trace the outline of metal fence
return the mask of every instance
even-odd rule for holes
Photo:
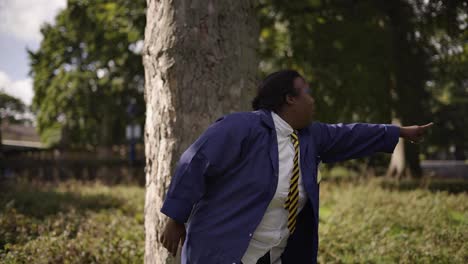
[[[0,159],[1,177],[4,179],[11,179],[20,178],[44,181],[60,181],[69,179],[86,180],[98,180],[110,184],[138,184],[144,186],[145,178],[144,168],[145,164],[144,151],[144,145],[136,145],[136,154],[133,160],[129,160],[129,148],[126,146],[115,146],[107,148],[101,148],[90,150],[74,150],[58,149],[38,150],[20,151],[9,154]]]

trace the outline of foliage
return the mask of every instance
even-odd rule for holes
[[[451,194],[444,192],[437,192],[433,193],[428,190],[420,189],[409,191],[391,191],[381,188],[378,181],[373,180],[367,183],[355,184],[346,183],[337,185],[324,182],[321,186],[321,192],[319,262],[324,263],[465,263],[468,259],[468,213],[467,193]]]
[[[294,4],[282,1],[272,1],[265,5],[263,13],[269,19],[263,25],[261,34],[262,56],[265,63],[274,64],[271,68],[286,67],[293,67],[299,69],[309,81],[318,107],[318,118],[326,122],[347,121],[389,121],[391,116],[389,111],[390,99],[388,88],[387,74],[392,64],[389,59],[392,55],[389,49],[389,34],[378,25],[381,12],[377,12],[372,2],[366,1],[357,3],[354,7],[347,6],[342,2],[322,3],[318,1],[298,2]],[[270,44],[279,33],[286,41],[277,44],[283,51]]]
[[[125,134],[125,127],[130,121],[126,111],[133,100],[138,107],[137,122],[142,124],[144,119],[144,107],[143,92],[144,76],[141,58],[141,51],[145,21],[145,1],[117,0],[111,2],[103,0],[94,1],[82,0],[69,0],[66,8],[58,14],[53,25],[47,23],[40,29],[43,37],[40,47],[36,52],[29,51],[31,61],[34,91],[32,108],[37,114],[38,127],[43,141],[50,146],[60,143],[48,135],[60,135],[61,143],[74,146],[102,145],[123,142]]]
[[[84,184],[72,181],[56,186],[43,186],[39,187],[29,184],[25,184],[2,186],[2,191],[0,197],[0,255],[1,263],[24,263],[28,262],[39,263],[143,263],[144,233],[143,221],[144,191],[141,187],[121,186],[107,187],[100,184]]]
[[[259,52],[261,57],[260,69],[263,75],[280,68],[297,68],[310,82],[318,107],[318,119],[325,122],[366,122],[389,123],[395,117],[400,118],[403,124],[420,124],[429,120],[436,123],[428,143],[423,146],[424,153],[431,156],[454,146],[459,154],[466,150],[466,124],[468,99],[466,74],[468,65],[467,58],[467,1],[424,1],[418,0],[382,1],[338,1],[320,0],[296,1],[260,0],[258,12],[261,27]],[[30,54],[35,94],[32,107],[37,114],[39,130],[44,142],[51,145],[60,143],[77,146],[120,143],[124,140],[125,125],[131,121],[126,111],[132,100],[137,104],[136,122],[142,124],[144,120],[143,84],[144,80],[140,51],[145,23],[145,2],[125,0],[105,1],[69,0],[67,7],[56,17],[54,25],[47,24],[42,27],[43,40],[39,50]],[[410,145],[405,149],[410,157],[407,161],[412,164],[418,161],[418,148]]]
[[[260,44],[261,70],[266,73],[279,68],[292,67],[300,70],[309,81],[318,107],[318,119],[325,122],[365,122],[390,123],[393,118],[399,118],[403,125],[420,124],[430,121],[435,121],[434,133],[424,151],[430,153],[445,151],[453,144],[466,151],[467,127],[462,125],[468,116],[467,69],[468,65],[467,56],[466,36],[468,2],[464,1],[339,1],[317,0],[292,2],[273,0],[262,0],[259,9],[261,27]],[[408,144],[405,149],[408,164],[413,172],[419,174],[418,147]]]
[[[21,123],[30,122],[30,120],[25,116],[28,112],[28,108],[20,99],[7,94],[0,90],[0,123],[6,120],[10,123]]]
[[[92,184],[73,181],[68,181],[57,186],[23,183],[12,185],[0,185],[0,258],[2,263],[21,263],[26,262],[47,263],[142,263],[144,254],[144,188],[132,186],[105,186],[99,183]],[[375,179],[368,182],[350,182],[334,183],[325,181],[321,183],[321,193],[319,263],[465,263],[468,258],[468,213],[467,193],[451,194],[444,192],[431,192],[425,189],[416,189],[400,191],[396,188],[390,189],[380,187],[381,183]]]

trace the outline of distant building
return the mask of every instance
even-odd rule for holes
[[[34,126],[26,124],[14,124],[6,122],[2,122],[1,127],[1,149],[4,154],[6,154],[18,151],[42,149],[46,147],[41,143],[40,138]]]

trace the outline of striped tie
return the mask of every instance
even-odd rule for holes
[[[293,159],[294,164],[292,172],[292,176],[290,181],[290,185],[288,197],[285,203],[285,208],[289,211],[288,220],[288,228],[291,234],[294,232],[296,224],[296,220],[298,205],[298,196],[299,192],[298,188],[299,172],[299,140],[296,129],[291,136],[292,142],[294,146],[295,152],[294,161]]]

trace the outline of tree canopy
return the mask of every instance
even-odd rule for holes
[[[466,149],[468,94],[467,29],[467,1],[426,1],[418,0],[380,1],[322,0],[297,1],[261,0],[258,6],[258,17],[261,27],[259,39],[261,60],[260,69],[261,75],[283,68],[297,68],[309,81],[319,109],[318,118],[325,122],[389,122],[396,118],[406,125],[434,121],[436,125],[422,153],[426,155],[458,149],[463,153]],[[143,87],[144,77],[140,54],[145,24],[145,1],[116,0],[112,1],[69,0],[67,8],[57,16],[54,25],[44,25],[41,31],[44,37],[39,50],[30,52],[34,90],[33,109],[37,114],[39,131],[45,143],[56,144],[60,141],[76,146],[119,143],[124,140],[125,125],[131,121],[126,110],[133,100],[138,107],[135,120],[142,124],[144,120]],[[417,164],[420,155],[419,147],[410,145],[407,149],[411,163]]]
[[[98,0],[94,1],[80,0],[69,0],[66,8],[58,14],[53,25],[47,24],[41,28],[43,39],[37,52],[29,51],[31,61],[34,90],[32,109],[36,112],[39,132],[43,141],[50,145],[61,143],[71,146],[103,145],[122,142],[124,140],[126,124],[130,122],[127,109],[133,100],[137,103],[137,122],[142,123],[144,114],[144,102],[143,98],[144,80],[143,68],[140,56],[145,24],[145,1],[119,0],[112,1]]]
[[[7,121],[14,124],[25,123],[30,123],[33,121],[27,116],[29,109],[20,99],[13,96],[9,95],[4,92],[0,90],[0,123]]]
[[[293,67],[299,69],[310,82],[319,108],[318,119],[327,122],[389,122],[393,119],[399,119],[403,125],[421,124],[431,121],[436,123],[431,139],[424,152],[429,155],[437,151],[446,151],[453,144],[465,149],[462,142],[466,142],[467,128],[462,125],[467,115],[467,57],[468,53],[467,38],[467,14],[468,6],[466,1],[323,1],[317,0],[294,2],[271,0],[262,0],[259,9],[262,29],[260,39],[262,61],[261,70],[265,73],[277,68]],[[410,145],[405,148],[412,171],[419,173],[419,147]],[[458,136],[451,137],[452,132]]]

